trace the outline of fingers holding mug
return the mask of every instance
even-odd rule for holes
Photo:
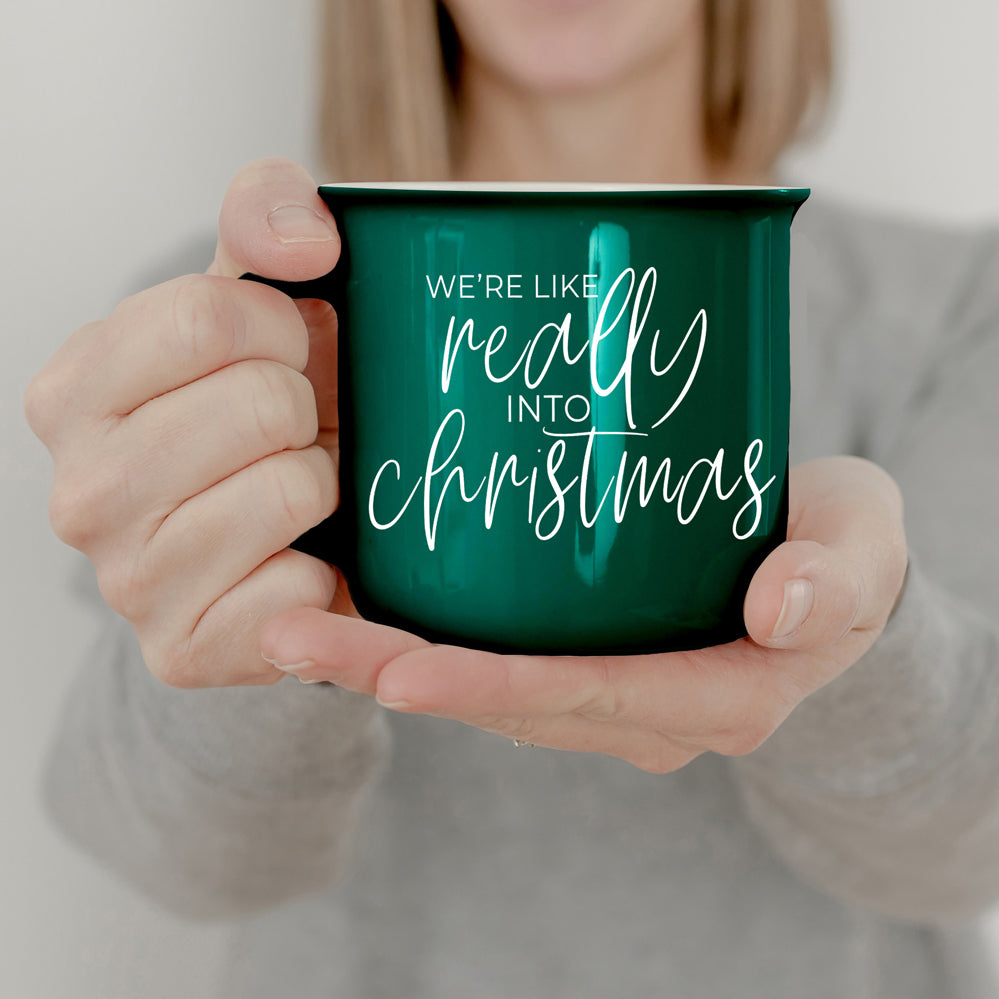
[[[295,302],[308,330],[309,340],[309,352],[304,374],[313,387],[318,420],[317,443],[333,452],[337,449],[339,424],[338,405],[338,390],[337,343],[338,325],[337,313],[329,302],[319,299],[300,299]]]

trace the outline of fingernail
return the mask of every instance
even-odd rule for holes
[[[786,638],[798,629],[805,621],[812,608],[814,597],[814,587],[808,578],[795,578],[785,582],[783,601],[781,611],[769,640],[778,640]]]
[[[311,683],[320,682],[320,679],[309,679],[298,676],[299,672],[307,669],[315,665],[314,661],[310,660],[305,660],[301,662],[287,665],[281,663],[274,659],[263,656],[266,661],[276,668],[290,675],[296,676],[304,683]]]
[[[304,205],[292,204],[276,207],[267,217],[268,225],[283,243],[331,241],[334,237],[334,232],[330,225],[317,213]]]
[[[377,703],[386,708],[392,710],[406,710],[411,706],[411,702],[403,699],[395,699],[391,700],[385,699],[376,694],[376,699]]]

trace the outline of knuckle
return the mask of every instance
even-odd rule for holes
[[[800,697],[789,688],[782,687],[774,675],[769,675],[752,686],[744,686],[738,690],[726,690],[720,683],[716,697],[712,698],[710,707],[702,716],[697,726],[697,731],[684,736],[682,744],[701,750],[707,750],[727,756],[744,756],[758,748],[776,729]]]
[[[151,584],[150,574],[146,569],[140,556],[129,558],[122,556],[111,562],[103,562],[97,568],[97,580],[99,589],[106,603],[116,612],[134,624],[146,619],[151,602],[150,598]]]
[[[159,654],[144,655],[148,669],[156,678],[168,686],[178,689],[195,689],[205,686],[195,658],[184,644],[168,648]]]
[[[336,593],[337,579],[335,572],[329,565],[317,558],[305,556],[296,560],[296,570],[290,581],[290,586],[294,591],[296,606],[317,607],[324,610],[330,607]]]
[[[275,362],[253,361],[248,363],[253,374],[248,385],[255,430],[271,453],[289,448],[302,448],[314,442],[319,429],[315,403],[310,384],[303,375]]]
[[[204,665],[219,654],[217,637],[209,628],[207,636],[203,618],[209,613],[207,609],[192,626],[179,631],[168,622],[167,626],[148,631],[144,640],[140,639],[144,660],[151,674],[167,686],[178,689],[199,689],[208,686]]]
[[[269,344],[271,356],[297,372],[303,372],[307,366],[310,350],[310,339],[309,330],[301,310],[302,301],[292,299],[281,291],[258,282],[240,281],[235,291],[239,293],[245,310],[254,310],[259,314],[265,314],[272,328],[280,331],[280,336],[272,338]]]
[[[294,531],[299,524],[311,519],[311,513],[318,505],[318,484],[298,462],[289,465],[287,474],[275,476],[275,485],[285,521]]]
[[[475,724],[482,729],[507,738],[522,742],[536,742],[537,724],[535,720],[527,717],[505,716],[495,715],[479,719]]]
[[[30,428],[43,443],[50,437],[57,413],[60,408],[60,401],[65,398],[65,393],[59,390],[57,384],[58,380],[53,362],[49,362],[28,384],[23,397],[23,406],[25,417]]]
[[[76,389],[80,375],[78,367],[68,362],[65,349],[59,349],[35,375],[26,387],[23,397],[23,410],[29,427],[44,443],[48,443],[64,420],[67,407],[77,395]],[[102,326],[100,322],[88,323],[76,331],[71,339],[87,337],[93,329]]]
[[[71,469],[64,468],[66,462],[57,462],[57,471],[48,506],[49,521],[56,535],[67,544],[85,552],[96,542],[112,532],[121,532],[129,518],[121,516],[134,502],[136,488],[134,473],[126,460],[103,460],[98,456],[91,456],[89,462],[86,453],[74,458]]]
[[[223,365],[236,356],[246,337],[246,324],[242,313],[230,291],[230,284],[226,279],[213,276],[191,274],[167,283],[171,290],[171,308],[172,326],[180,356],[194,367],[209,370]]]
[[[81,551],[85,550],[93,536],[92,527],[83,517],[73,489],[57,483],[50,495],[48,506],[48,516],[51,527],[56,536],[66,544]]]
[[[95,564],[99,589],[106,603],[129,621],[137,621],[145,612],[148,602],[150,574],[145,563],[145,552],[130,545],[127,526],[120,515],[122,496],[127,497],[128,485],[127,478],[121,469],[103,469],[85,477],[77,475],[58,477],[49,499],[48,513],[53,532],[65,543],[88,555]]]
[[[70,478],[62,477],[57,479],[50,495],[48,510],[50,524],[55,534],[65,543],[81,551],[87,551],[102,534],[103,522],[111,491],[99,476],[91,475],[84,478],[74,477]]]
[[[274,504],[288,533],[297,534],[317,524],[332,511],[332,505],[328,500],[328,489],[324,480],[329,473],[321,471],[319,460],[306,452],[287,452],[277,457],[285,459],[271,463],[271,489],[275,497]],[[322,452],[322,458],[329,458]]]
[[[596,670],[596,679],[592,688],[588,691],[584,700],[576,707],[575,712],[582,717],[598,721],[608,721],[623,712],[618,689],[609,659],[605,656],[598,656],[593,658],[593,664]]]
[[[778,723],[766,713],[745,718],[740,723],[718,729],[713,735],[710,748],[714,751],[726,756],[746,756],[761,746],[774,732]]]
[[[709,696],[705,701],[698,738],[688,740],[699,747],[728,756],[744,756],[754,751],[768,739],[797,705],[814,689],[813,671],[802,668],[803,659],[795,657],[792,661],[752,672],[742,669],[736,678],[729,672],[717,677]]]
[[[879,543],[860,552],[845,551],[839,554],[833,563],[834,571],[824,597],[825,620],[824,641],[829,644],[839,641],[852,632],[865,632],[882,628],[888,609],[882,609],[880,572],[883,561],[883,546]]]
[[[767,677],[770,719],[775,729],[799,703],[814,691],[816,683],[815,675],[809,671],[800,668],[800,664],[793,664],[789,667],[780,669]]]
[[[110,608],[123,617],[130,621],[134,620],[133,608],[135,601],[135,595],[134,591],[127,581],[126,574],[115,568],[99,565],[97,571],[97,581],[98,587],[104,600]]]
[[[242,675],[232,675],[233,643],[233,622],[231,618],[219,620],[217,613],[218,601],[214,601],[206,607],[199,609],[196,619],[181,623],[176,617],[160,622],[156,629],[148,629],[149,640],[143,644],[143,656],[151,674],[167,686],[179,689],[190,690],[244,682]]]
[[[647,743],[627,756],[627,761],[647,773],[661,775],[673,772],[685,766],[701,753],[695,750],[681,750],[663,737],[659,737]]]

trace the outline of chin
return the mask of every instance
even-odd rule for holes
[[[569,93],[608,85],[655,60],[664,58],[673,44],[685,44],[692,22],[701,5],[701,0],[506,0],[502,4],[492,0],[449,0],[448,5],[469,56],[515,85],[532,90]]]
[[[546,47],[538,46],[530,58],[510,59],[502,69],[510,82],[527,90],[550,94],[581,92],[603,88],[634,70],[634,62],[626,58],[615,58],[615,53],[607,51],[606,47],[590,52],[577,48],[566,52],[563,46],[556,42]]]

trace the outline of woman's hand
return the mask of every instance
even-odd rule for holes
[[[298,302],[262,284],[235,279],[247,271],[282,280],[308,280],[332,270],[340,248],[334,223],[307,171],[287,161],[266,159],[238,174],[222,203],[216,256],[208,274],[182,277],[125,299],[107,319],[78,329],[30,384],[24,400],[29,423],[51,452],[56,470],[49,515],[57,535],[93,560],[104,599],[135,627],[148,668],[166,683],[182,687],[272,683],[284,675],[259,658],[260,626],[273,615],[296,606],[331,607],[336,585],[336,572],[321,561],[287,549],[292,540],[328,515],[336,505],[335,315],[326,303]]]
[[[262,654],[306,682],[322,679],[373,696],[393,710],[452,718],[519,741],[563,749],[606,753],[658,774],[676,770],[707,750],[731,756],[748,754],[770,736],[798,703],[856,663],[879,636],[900,594],[907,561],[901,497],[893,479],[877,465],[854,457],[833,457],[800,465],[791,471],[788,540],[773,551],[753,577],[743,607],[749,638],[698,651],[616,657],[577,657],[501,655],[431,644],[403,631],[311,608],[292,610],[265,626],[262,636]]]

